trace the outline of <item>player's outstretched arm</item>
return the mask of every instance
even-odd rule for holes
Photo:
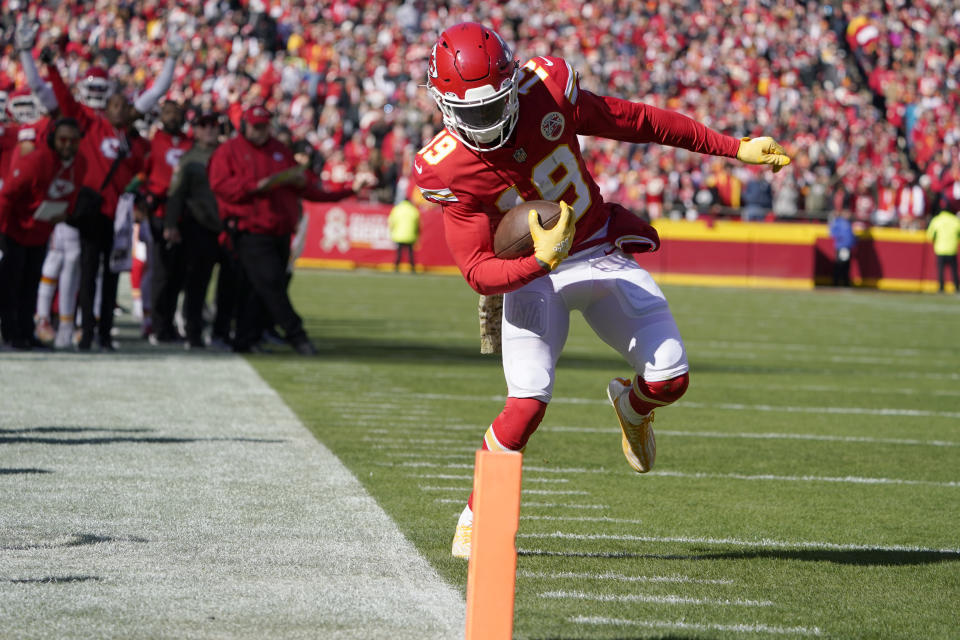
[[[134,103],[135,109],[141,114],[145,114],[154,108],[159,101],[166,93],[172,83],[177,60],[186,45],[180,36],[174,33],[170,33],[167,38],[166,49],[167,55],[162,69],[152,86],[141,94]]]
[[[772,165],[774,173],[791,163],[791,159],[786,153],[783,147],[771,137],[765,136],[763,137],[752,138],[747,137],[741,138],[737,158],[744,163]]]
[[[36,44],[37,35],[39,30],[39,25],[34,21],[24,18],[17,24],[15,32],[15,45],[21,65],[29,87],[38,98],[46,110],[55,116],[57,115],[58,103],[52,88],[41,79],[36,63],[33,58],[32,51]]]

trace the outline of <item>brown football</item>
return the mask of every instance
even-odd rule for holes
[[[554,202],[543,200],[531,200],[517,205],[508,210],[500,221],[494,233],[494,252],[497,257],[503,259],[511,259],[531,255],[533,251],[533,242],[529,231],[528,212],[531,208],[536,210],[542,227],[546,229],[552,228],[556,223],[560,215],[560,205]]]

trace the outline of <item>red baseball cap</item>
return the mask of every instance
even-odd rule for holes
[[[249,107],[244,111],[243,118],[244,121],[251,125],[258,125],[270,123],[271,115],[265,107],[261,105],[256,105]]]

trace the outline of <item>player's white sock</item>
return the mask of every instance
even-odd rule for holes
[[[619,408],[624,418],[632,424],[638,424],[646,415],[638,413],[633,407],[629,400],[629,393],[623,393],[618,400],[619,404]]]

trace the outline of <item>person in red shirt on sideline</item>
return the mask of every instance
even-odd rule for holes
[[[261,337],[262,322],[257,318],[259,308],[266,308],[274,323],[283,330],[285,339],[302,355],[316,355],[316,349],[304,330],[302,320],[293,307],[286,290],[286,278],[291,239],[297,225],[301,198],[312,201],[336,201],[355,194],[355,188],[327,192],[320,187],[320,178],[295,161],[292,151],[271,135],[270,127],[271,115],[263,105],[254,105],[244,111],[240,125],[240,134],[220,145],[211,158],[208,172],[211,186],[217,201],[220,216],[231,235],[246,282],[246,290],[240,293],[240,308],[234,345],[235,351],[248,352],[255,349]]]
[[[77,153],[82,132],[78,122],[71,118],[62,118],[54,124],[45,142],[33,151],[14,160],[0,193],[0,329],[4,342],[16,349],[29,349],[40,344],[34,336],[33,314],[47,243],[56,223],[66,219],[84,178],[86,167],[85,159]]]
[[[151,87],[137,98],[133,105],[123,93],[114,93],[107,98],[106,108],[102,112],[80,103],[72,94],[61,77],[55,62],[55,53],[46,47],[40,55],[60,111],[63,115],[76,118],[84,133],[79,153],[85,158],[87,168],[84,186],[98,192],[102,199],[99,213],[79,226],[81,245],[81,268],[79,302],[82,318],[82,334],[77,347],[83,351],[91,350],[95,329],[98,333],[100,350],[115,351],[110,335],[113,327],[113,312],[116,302],[118,275],[110,269],[110,256],[113,250],[115,213],[119,197],[125,188],[143,167],[145,146],[131,139],[130,129],[134,120],[153,108],[170,86],[177,57],[182,50],[183,42],[174,36],[167,41],[167,56],[163,69]],[[94,310],[97,275],[103,268],[99,315]]]
[[[427,88],[442,113],[445,128],[416,155],[414,166],[416,182],[425,198],[442,206],[446,241],[461,272],[475,290],[485,296],[503,294],[501,349],[507,392],[506,406],[485,432],[483,449],[521,452],[543,418],[553,392],[555,368],[568,333],[570,312],[576,308],[601,339],[621,354],[632,370],[630,378],[613,378],[606,390],[621,427],[623,452],[632,470],[647,473],[654,463],[653,410],[676,402],[687,389],[689,368],[684,345],[666,299],[652,277],[633,259],[633,255],[660,248],[657,232],[621,204],[605,203],[583,157],[578,136],[593,136],[635,143],[656,143],[778,168],[791,163],[783,148],[769,137],[739,139],[716,132],[682,114],[581,89],[577,72],[562,57],[538,56],[521,66],[500,35],[478,23],[460,23],[441,33],[428,63]],[[525,201],[542,199],[560,203],[561,216],[553,228],[544,230],[531,209],[528,222],[535,249],[533,255],[510,259],[497,258],[493,250],[493,232],[507,211]],[[451,553],[456,557],[470,557],[473,519],[471,494],[456,526]]]
[[[178,103],[168,100],[161,105],[160,116],[162,128],[156,131],[150,141],[150,151],[145,163],[145,204],[149,219],[152,246],[148,246],[147,261],[151,278],[150,289],[152,300],[143,307],[150,309],[152,326],[151,343],[178,341],[182,339],[174,325],[178,297],[184,283],[184,265],[180,234],[177,227],[164,227],[167,194],[174,170],[177,166],[181,157],[193,145],[193,138],[184,132],[184,115],[182,107]]]

